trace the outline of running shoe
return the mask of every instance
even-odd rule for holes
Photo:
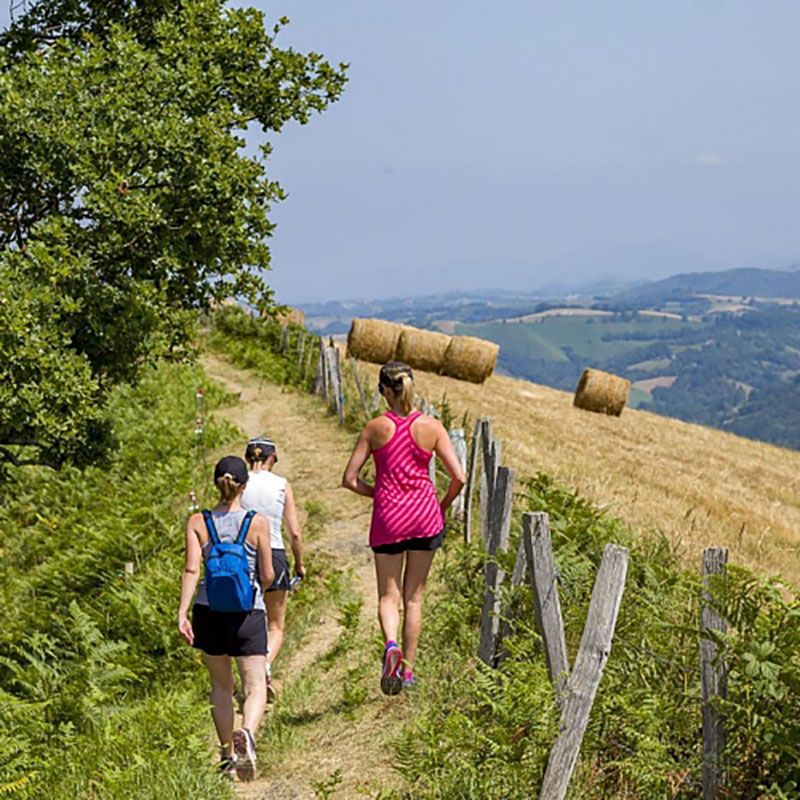
[[[245,728],[241,728],[234,731],[232,737],[233,748],[236,761],[236,772],[239,779],[246,782],[251,780],[255,777],[256,767],[256,760],[255,743],[251,732]]]
[[[401,674],[403,659],[402,649],[394,642],[387,643],[384,653],[381,680],[381,689],[385,695],[397,695],[401,690],[403,684]]]
[[[276,698],[276,692],[274,687],[272,683],[271,675],[269,673],[266,677],[266,681],[267,703],[270,704],[274,703]]]
[[[415,687],[416,683],[414,673],[412,669],[407,669],[402,672],[402,683],[403,689],[407,689]]]

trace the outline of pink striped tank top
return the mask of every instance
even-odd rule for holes
[[[429,477],[428,467],[433,454],[419,446],[414,439],[411,432],[412,423],[422,414],[417,410],[404,418],[390,411],[385,414],[394,423],[396,430],[392,437],[386,444],[372,452],[376,469],[376,475],[369,543],[372,547],[395,543],[413,538],[434,536],[444,528],[444,520],[434,486]]]

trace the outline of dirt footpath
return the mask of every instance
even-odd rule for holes
[[[353,444],[353,435],[340,429],[316,397],[300,394],[260,380],[254,373],[236,368],[218,355],[205,355],[201,362],[208,376],[239,397],[239,403],[217,413],[241,428],[248,437],[266,433],[276,441],[280,458],[275,471],[291,481],[300,511],[310,502],[322,510],[324,522],[306,548],[312,564],[321,563],[343,571],[338,577],[352,618],[342,626],[342,608],[325,608],[309,622],[300,641],[284,647],[276,663],[277,701],[259,736],[259,778],[248,784],[236,783],[237,796],[254,800],[301,800],[318,797],[376,797],[403,784],[394,766],[390,742],[408,711],[406,698],[385,698],[379,691],[380,654],[372,557],[366,543],[370,508],[368,501],[338,487],[341,475]]]

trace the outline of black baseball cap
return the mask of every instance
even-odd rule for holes
[[[252,439],[248,441],[245,454],[245,458],[253,462],[266,460],[269,456],[274,456],[275,462],[278,461],[276,444],[273,440],[266,436],[260,436]]]
[[[214,482],[227,475],[239,484],[245,484],[248,480],[248,471],[247,466],[242,458],[233,455],[229,455],[221,459],[216,465],[214,471]]]

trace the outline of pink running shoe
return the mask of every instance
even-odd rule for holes
[[[403,686],[402,671],[403,656],[401,648],[394,641],[387,643],[383,657],[383,665],[381,679],[381,689],[385,695],[394,695],[399,694]]]
[[[404,689],[414,688],[416,684],[414,673],[412,669],[407,669],[402,672],[402,685]]]

